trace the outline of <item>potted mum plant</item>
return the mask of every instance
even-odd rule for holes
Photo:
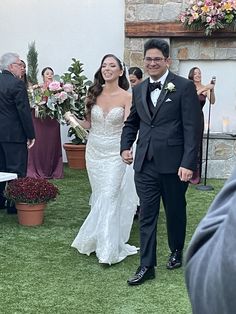
[[[36,178],[24,177],[26,178],[21,178],[10,181],[7,186],[5,192],[5,197],[9,200],[15,203],[16,209],[17,207],[18,220],[21,225],[34,226],[42,224],[43,220],[44,212],[47,202],[55,200],[59,192],[58,188],[54,185],[45,179],[41,178]]]
[[[73,84],[75,91],[79,98],[75,102],[75,106],[77,111],[70,118],[70,123],[71,127],[69,128],[68,135],[71,139],[71,143],[66,143],[62,146],[65,149],[68,162],[69,168],[76,169],[86,169],[85,160],[85,153],[86,137],[84,132],[76,128],[76,118],[83,119],[85,112],[85,99],[87,92],[88,86],[91,86],[91,81],[88,80],[86,76],[83,75],[83,65],[80,61],[73,58],[71,66],[68,68],[68,72],[62,76],[63,81]]]

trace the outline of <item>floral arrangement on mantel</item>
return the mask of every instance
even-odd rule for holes
[[[54,185],[45,179],[41,178],[37,178],[25,177],[26,178],[21,178],[10,181],[7,186],[5,192],[5,196],[7,199],[16,203],[22,203],[33,204],[46,203],[52,200],[55,200],[59,192],[58,188]]]
[[[179,14],[179,19],[183,24],[185,28],[195,30],[204,30],[206,36],[210,36],[214,31],[230,27],[234,30],[236,29],[236,0],[225,0],[217,1],[209,0],[199,1],[195,0],[191,0],[188,7],[184,11]]]

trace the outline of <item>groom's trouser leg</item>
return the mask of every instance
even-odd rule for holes
[[[152,161],[145,161],[141,172],[135,172],[135,179],[136,188],[140,201],[140,215],[139,219],[140,229],[140,265],[149,267],[150,266],[156,266],[157,261],[156,257],[157,235],[157,222],[159,213],[160,205],[160,192],[159,176],[155,169]]]
[[[171,251],[178,250],[183,250],[184,246],[185,237],[186,231],[186,203],[185,194],[188,186],[188,182],[182,182],[179,178],[177,174],[160,174],[161,180],[161,186],[162,188],[161,192],[164,206],[166,215],[167,230],[169,247]]]

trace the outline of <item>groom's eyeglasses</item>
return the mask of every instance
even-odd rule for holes
[[[145,57],[144,60],[146,63],[150,63],[154,62],[155,63],[159,63],[165,60],[166,60],[166,58],[160,57],[150,58],[152,57]]]

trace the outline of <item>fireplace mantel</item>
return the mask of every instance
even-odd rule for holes
[[[211,36],[206,36],[203,31],[186,30],[181,23],[170,22],[166,23],[148,22],[125,22],[125,35],[127,38],[132,37],[140,37],[144,38],[149,37],[173,37],[178,38],[176,37],[195,38],[204,38],[208,39],[213,38],[226,38],[224,37],[232,38],[236,38],[236,32],[232,30],[225,30],[227,29],[216,31],[218,32],[213,32]]]

